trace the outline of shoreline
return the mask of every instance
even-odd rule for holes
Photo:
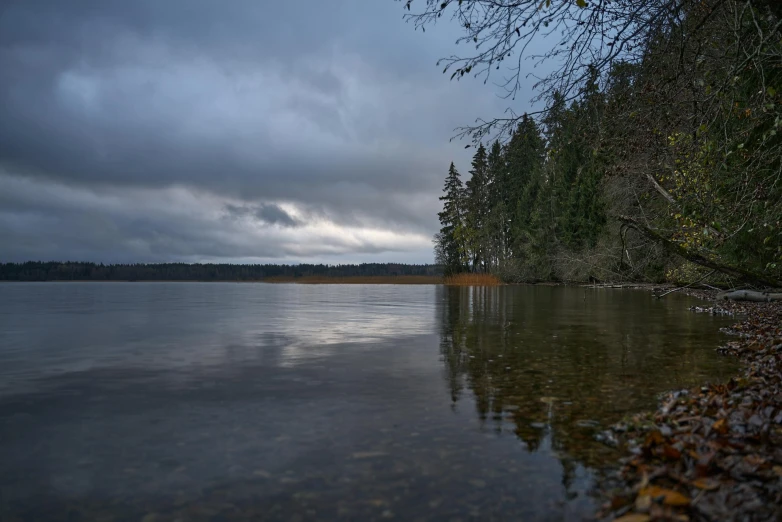
[[[616,476],[599,488],[606,501],[597,515],[598,519],[628,522],[646,522],[660,520],[702,521],[759,520],[782,520],[782,302],[767,303],[715,301],[716,291],[681,289],[686,295],[711,301],[712,306],[690,308],[690,313],[734,314],[738,322],[721,330],[733,336],[726,344],[714,349],[727,356],[738,357],[741,363],[740,371],[726,383],[707,384],[695,389],[670,391],[663,395],[656,410],[637,414],[614,425],[601,434],[601,439],[622,452]]]

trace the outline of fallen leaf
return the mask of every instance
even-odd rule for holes
[[[673,460],[679,460],[681,457],[681,452],[674,447],[670,445],[666,445],[663,449],[663,455],[667,458]]]
[[[667,489],[652,485],[651,485],[639,491],[639,495],[648,495],[654,499],[662,498],[664,504],[679,507],[689,505],[690,499],[684,495],[673,490]]]
[[[622,495],[617,495],[612,498],[610,504],[610,509],[613,511],[617,510],[626,506],[631,503],[631,499],[626,496]]]
[[[652,519],[649,515],[637,513],[630,513],[618,518],[614,519],[614,522],[648,522]]]
[[[649,477],[647,471],[644,470],[642,474],[642,479],[640,485],[640,489],[646,489],[649,484]]]
[[[692,484],[695,487],[702,490],[710,491],[718,489],[721,484],[717,481],[712,479],[704,478],[700,478],[693,481]]]
[[[647,435],[644,445],[646,447],[650,447],[654,445],[659,445],[664,443],[664,439],[660,431],[656,430],[651,432]]]
[[[751,454],[746,456],[745,457],[745,461],[749,464],[753,466],[761,466],[765,464],[766,463],[766,459],[758,455]]]
[[[728,422],[726,418],[721,418],[712,425],[712,429],[718,433],[723,435],[727,433],[729,429]]]
[[[648,513],[650,509],[652,504],[652,500],[651,496],[647,495],[639,495],[635,501],[635,509],[639,512],[644,513]]]

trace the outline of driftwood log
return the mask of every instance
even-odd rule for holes
[[[747,290],[737,290],[724,292],[717,295],[717,300],[751,301],[756,302],[782,301],[782,293],[772,293]]]

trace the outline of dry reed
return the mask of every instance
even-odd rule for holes
[[[444,284],[452,286],[497,286],[502,284],[500,280],[495,276],[491,274],[481,273],[462,273],[450,276],[444,278]]]
[[[333,276],[303,276],[299,277],[281,276],[270,277],[263,280],[264,282],[273,283],[323,284],[431,284],[442,284],[443,280],[438,276],[427,276],[401,275],[399,276],[347,276],[343,277]]]

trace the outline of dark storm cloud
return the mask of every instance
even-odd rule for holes
[[[401,5],[393,0],[328,2],[206,1],[26,0],[5,2],[0,15],[0,183],[15,187],[0,195],[0,232],[8,241],[0,251],[0,258],[35,254],[56,258],[68,253],[100,257],[102,251],[146,258],[222,257],[245,258],[402,251],[421,248],[421,238],[434,232],[441,180],[450,160],[467,161],[461,145],[447,143],[454,127],[502,106],[479,82],[454,85],[438,74],[433,62],[451,49],[455,35],[442,32],[424,35],[401,22]],[[137,199],[178,187],[209,199],[212,221],[200,222],[187,211],[134,214]],[[325,236],[309,238],[323,247],[301,248],[295,236],[275,236],[265,244],[225,245],[226,228],[240,222],[247,227],[269,226],[288,230],[318,227]],[[335,246],[328,223],[376,232]],[[221,216],[231,209],[253,209],[229,226]],[[90,198],[89,214],[67,198]],[[413,238],[406,244],[383,234],[383,229]],[[53,237],[57,228],[77,228],[80,234]],[[190,205],[193,201],[160,201],[163,205]]]
[[[291,217],[291,216],[278,206],[273,204],[263,204],[255,212],[256,217],[269,224],[278,224],[282,226],[296,226],[298,222]]]
[[[265,223],[287,227],[293,227],[302,224],[298,220],[294,218],[278,205],[271,203],[266,204],[252,205],[243,205],[243,206],[228,204],[223,208],[232,219],[253,217]]]
[[[19,261],[34,259],[85,259],[106,262],[149,262],[165,260],[197,261],[202,260],[231,260],[289,262],[303,259],[334,262],[349,256],[353,260],[364,259],[395,258],[394,251],[425,256],[429,248],[425,241],[403,235],[348,226],[335,227],[312,213],[306,223],[280,206],[272,204],[252,206],[240,202],[224,205],[223,200],[215,195],[180,187],[162,189],[132,188],[103,188],[99,191],[7,175],[0,172],[0,247],[0,260]],[[294,221],[296,226],[282,226],[286,219]],[[277,219],[279,224],[269,226],[269,219]]]

